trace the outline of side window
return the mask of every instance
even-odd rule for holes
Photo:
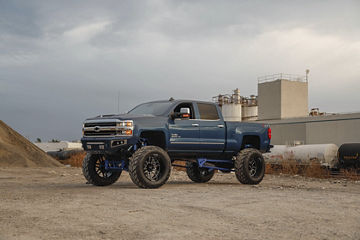
[[[216,120],[220,119],[216,106],[214,104],[198,103],[197,104],[199,111],[200,115],[200,119],[209,120]]]
[[[182,103],[177,106],[176,107],[174,110],[175,114],[176,112],[180,112],[180,109],[183,108],[189,108],[190,110],[190,119],[194,119],[195,118],[194,113],[193,107],[192,103]]]

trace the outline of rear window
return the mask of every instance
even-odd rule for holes
[[[219,117],[217,109],[215,105],[213,104],[198,103],[197,105],[199,110],[200,115],[200,119],[211,120],[215,120],[219,119]]]

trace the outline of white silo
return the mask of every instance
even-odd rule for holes
[[[252,95],[248,98],[244,98],[242,104],[242,120],[245,121],[254,121],[258,119],[258,110],[257,97],[254,95]]]
[[[233,94],[232,95],[228,97],[224,97],[224,99],[222,107],[222,114],[224,118],[225,121],[242,121],[242,109],[240,91],[237,89],[235,89]]]

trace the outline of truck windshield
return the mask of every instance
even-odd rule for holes
[[[174,102],[152,102],[148,103],[145,103],[137,106],[133,109],[128,112],[130,114],[141,114],[139,115],[145,114],[149,114],[157,116],[165,115],[167,112],[167,111],[173,103]]]

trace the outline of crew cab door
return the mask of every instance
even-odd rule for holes
[[[174,113],[180,113],[181,108],[190,108],[190,114],[189,118],[175,118],[174,120],[170,119],[169,126],[170,140],[168,150],[178,152],[190,152],[188,151],[194,152],[199,149],[199,139],[200,135],[199,120],[195,119],[195,114],[194,107],[193,103],[179,103],[174,109]]]
[[[224,150],[225,146],[226,131],[225,124],[223,120],[220,116],[217,108],[215,104],[205,103],[197,103],[197,108],[199,116],[200,130],[200,148],[202,151],[217,152],[221,152]]]

